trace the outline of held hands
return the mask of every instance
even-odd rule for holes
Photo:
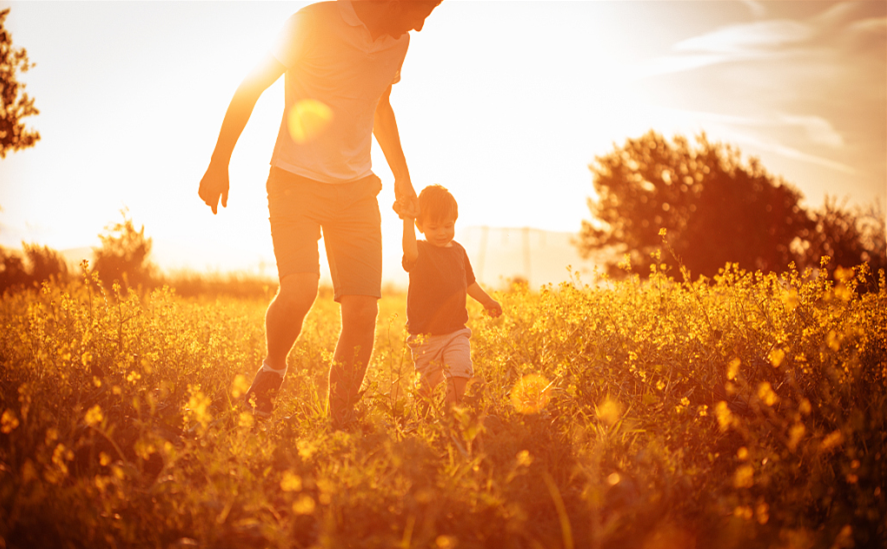
[[[418,217],[420,213],[417,196],[408,175],[400,177],[395,177],[394,186],[395,202],[392,207],[395,212],[402,219],[414,219]]]
[[[408,195],[397,198],[392,207],[395,212],[402,219],[414,219],[419,216],[418,198],[414,195]]]
[[[198,194],[201,199],[212,209],[213,214],[217,213],[219,199],[221,198],[221,203],[222,207],[227,207],[228,194],[229,188],[229,179],[227,167],[219,168],[211,163],[200,183]]]

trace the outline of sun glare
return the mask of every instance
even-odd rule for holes
[[[308,142],[316,137],[327,128],[333,117],[332,109],[321,101],[310,99],[305,99],[297,102],[291,109],[288,115],[288,129],[293,140],[300,144]]]

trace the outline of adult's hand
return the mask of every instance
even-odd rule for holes
[[[395,201],[392,208],[401,219],[410,218],[414,219],[418,217],[419,213],[418,198],[414,195],[407,195],[399,198]]]
[[[227,207],[228,194],[229,188],[229,177],[227,168],[219,168],[211,163],[200,183],[198,194],[201,199],[212,209],[213,214],[217,214],[218,205],[220,197],[222,207]]]

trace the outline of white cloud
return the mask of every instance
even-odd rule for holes
[[[691,121],[697,126],[711,131],[711,135],[732,143],[754,147],[760,150],[769,151],[783,157],[828,168],[846,174],[856,174],[857,170],[845,164],[825,157],[804,152],[800,149],[809,149],[809,144],[822,145],[835,149],[845,146],[843,136],[824,118],[812,115],[802,116],[779,113],[769,116],[740,116],[711,112],[668,109],[661,109],[659,113],[665,115],[665,119]],[[801,129],[809,143],[787,145],[786,139],[778,136],[796,132]]]
[[[748,7],[754,17],[758,19],[764,18],[767,14],[767,10],[764,2],[753,0],[742,0],[742,3]]]
[[[854,20],[859,18],[861,13],[865,10],[865,2],[841,2],[832,6],[810,19],[811,23],[822,29],[832,29],[837,27],[846,25]]]
[[[777,143],[764,143],[763,146],[771,148],[776,153],[785,157],[821,166],[850,175],[857,175],[857,170],[845,164],[818,156],[808,154],[794,148]]]
[[[681,41],[672,45],[670,53],[647,62],[640,67],[639,72],[641,78],[696,69],[711,65],[740,61],[770,58],[776,56],[815,50],[824,51],[828,49],[857,45],[862,41],[874,39],[881,41],[872,45],[880,54],[883,50],[883,40],[887,35],[887,19],[880,13],[874,15],[870,3],[863,2],[841,2],[806,20],[788,18],[763,20],[724,26]],[[767,15],[764,2],[745,0],[756,19],[761,19]]]
[[[627,73],[629,80],[633,81],[660,75],[689,71],[707,66],[719,64],[737,57],[720,53],[694,53],[685,55],[673,56],[665,56],[649,60],[635,67],[633,71]]]
[[[727,26],[705,34],[682,41],[674,45],[672,49],[677,52],[716,53],[740,55],[776,49],[784,46],[802,43],[810,39],[816,32],[808,25],[797,21],[785,20],[772,20]]]
[[[844,141],[843,137],[832,125],[828,120],[818,116],[805,116],[783,115],[779,117],[779,121],[790,126],[799,126],[805,130],[806,134],[810,141],[816,144],[823,145],[833,148],[840,148],[844,146]]]

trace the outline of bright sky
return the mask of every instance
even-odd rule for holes
[[[460,202],[459,226],[526,227],[576,232],[588,214],[586,199],[592,191],[589,162],[652,128],[668,137],[706,131],[711,139],[732,143],[802,190],[809,206],[819,207],[828,193],[866,206],[887,193],[887,2],[866,2],[445,0],[414,38],[392,100],[415,187],[437,182],[449,187]],[[13,8],[6,22],[16,46],[25,47],[37,66],[22,77],[42,114],[26,121],[43,136],[34,148],[0,159],[0,245],[16,248],[25,240],[63,249],[98,245],[97,234],[125,208],[155,241],[155,260],[166,268],[255,269],[264,261],[266,275],[274,273],[264,185],[283,102],[282,80],[262,96],[230,164],[232,187],[228,208],[215,217],[197,196],[198,183],[208,163],[227,104],[241,79],[266,50],[285,19],[304,2],[0,2],[0,9]],[[390,208],[393,198],[391,175],[378,148],[373,163],[385,186],[381,194],[386,272],[399,268],[400,223]]]

